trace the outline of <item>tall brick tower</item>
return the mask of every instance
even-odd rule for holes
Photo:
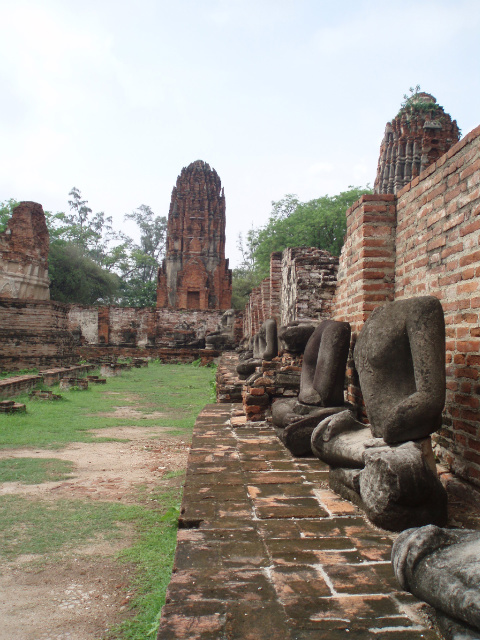
[[[158,273],[157,300],[157,308],[164,308],[201,310],[230,308],[232,280],[231,271],[225,258],[225,197],[219,176],[205,161],[197,160],[182,170],[173,189],[168,219],[166,256]]]
[[[436,101],[432,95],[421,92],[416,92],[404,103],[398,114],[391,122],[387,123],[383,140],[381,146],[376,179],[374,185],[374,192],[382,194],[395,194],[424,170],[428,166],[434,162],[459,140],[460,133],[456,121],[452,119]]]

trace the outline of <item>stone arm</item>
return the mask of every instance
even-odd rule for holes
[[[350,327],[347,323],[341,322],[329,322],[324,332],[318,355],[313,385],[315,389],[320,395],[323,406],[342,406],[344,403],[344,386],[346,365],[350,343],[350,336],[351,332]]]
[[[416,390],[394,407],[384,426],[383,438],[388,444],[427,437],[441,426],[441,415],[445,402],[445,387],[446,383],[445,366],[445,331],[443,311],[440,302],[434,297],[412,300],[412,304],[407,308],[406,329],[409,340],[413,365]]]
[[[263,352],[262,356],[264,360],[271,360],[278,355],[277,325],[275,319],[269,319],[265,321],[263,328],[265,332],[265,348]]]
[[[313,404],[328,407],[340,406],[344,405],[343,390],[346,364],[350,341],[350,327],[348,323],[329,320],[324,320],[315,330],[308,342],[305,350],[301,378],[299,401],[308,404]]]
[[[322,325],[319,325],[312,334],[306,346],[304,354],[301,374],[300,391],[298,399],[304,404],[317,405],[321,405],[321,398],[314,386],[314,380],[318,357],[323,334]]]

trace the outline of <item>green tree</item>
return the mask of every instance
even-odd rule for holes
[[[10,198],[9,200],[4,202],[0,202],[0,233],[6,230],[8,220],[9,220],[12,215],[13,209],[19,204],[15,199]]]
[[[87,206],[88,200],[83,200],[79,189],[73,187],[69,194],[72,198],[69,202],[71,214],[63,214],[61,232],[62,239],[72,242],[97,263],[111,271],[124,256],[117,251],[112,253],[112,243],[117,243],[125,249],[131,240],[122,233],[114,231],[111,216],[106,217],[104,211],[93,214],[92,209]]]
[[[61,302],[76,303],[88,305],[99,304],[112,304],[119,289],[120,281],[118,276],[105,270],[91,258],[83,253],[82,248],[73,243],[62,240],[56,240],[50,244],[49,259],[49,276],[51,280],[51,285],[50,289],[51,299]]]
[[[269,273],[270,255],[273,251],[280,251],[286,248],[302,246],[317,247],[328,251],[334,255],[339,255],[346,230],[346,211],[361,195],[372,192],[369,188],[349,187],[349,190],[334,196],[326,196],[306,202],[301,202],[292,194],[287,195],[281,200],[277,202],[272,202],[272,212],[266,225],[253,233],[248,240],[257,271],[265,278]]]
[[[269,275],[271,252],[281,251],[286,248],[304,246],[321,248],[339,256],[346,230],[346,210],[364,194],[371,193],[370,188],[350,187],[347,191],[331,197],[327,195],[307,202],[300,202],[295,194],[287,194],[281,200],[272,202],[272,208],[267,225],[257,229],[253,228],[248,231],[244,239],[240,233],[237,245],[242,254],[242,261],[239,267],[232,271],[232,307],[240,309],[244,307],[253,288]]]
[[[135,221],[140,231],[140,244],[130,241],[128,255],[121,268],[122,284],[121,304],[125,306],[134,306],[138,307],[155,306],[156,302],[157,274],[158,268],[165,251],[167,221],[166,217],[156,216],[150,207],[142,204],[133,212],[125,215],[125,219]]]
[[[258,232],[252,228],[247,232],[245,240],[240,232],[237,241],[237,247],[242,255],[242,261],[240,265],[232,270],[232,297],[231,306],[235,309],[244,309],[250,294],[255,287],[261,282],[262,276],[256,267],[253,252],[255,244],[255,239]]]

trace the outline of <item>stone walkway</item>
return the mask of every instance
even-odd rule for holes
[[[316,459],[296,459],[286,450],[267,423],[246,423],[238,405],[217,404],[207,406],[197,419],[189,458],[173,573],[161,619],[158,640],[332,640],[348,638],[385,640],[438,639],[423,612],[427,607],[399,589],[390,564],[390,552],[394,535],[371,526],[355,506],[339,497],[327,487],[328,467]]]

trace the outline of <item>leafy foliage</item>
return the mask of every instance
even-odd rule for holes
[[[262,275],[257,268],[253,253],[254,244],[257,232],[253,228],[247,232],[246,241],[240,233],[237,240],[237,247],[240,251],[242,255],[242,261],[239,267],[233,269],[232,276],[232,299],[231,304],[233,309],[244,309],[251,291],[262,281]]]
[[[289,194],[279,201],[271,203],[273,207],[268,223],[251,235],[250,244],[256,270],[265,278],[269,272],[270,254],[274,251],[280,251],[286,248],[304,246],[321,248],[335,255],[339,255],[346,230],[346,210],[365,193],[371,193],[371,189],[358,187],[348,187],[350,189],[334,196],[325,196],[306,202],[300,202],[295,195]]]
[[[7,223],[11,216],[14,208],[18,205],[18,202],[13,199],[8,199],[10,200],[4,202],[0,202],[0,232],[6,231]]]
[[[405,113],[412,114],[421,112],[425,113],[430,112],[434,115],[443,111],[442,107],[428,97],[428,94],[422,95],[421,87],[418,84],[414,87],[409,88],[410,95],[406,94],[403,95],[404,100],[401,105],[398,115]]]
[[[140,307],[155,306],[156,301],[157,271],[159,263],[165,251],[165,244],[167,224],[167,218],[162,216],[156,216],[148,205],[140,205],[137,210],[125,215],[125,219],[135,221],[140,231],[140,244],[136,244],[130,241],[129,248],[129,256],[122,266],[122,305]]]
[[[74,243],[57,240],[50,244],[49,257],[49,276],[51,280],[51,299],[61,302],[74,302],[87,305],[98,303],[109,304],[114,301],[120,284],[119,276],[104,269],[90,257],[82,252],[81,247]]]
[[[371,193],[371,188],[351,187],[347,190],[331,197],[327,195],[307,202],[302,202],[293,194],[288,194],[280,200],[272,202],[272,210],[267,224],[261,228],[248,230],[245,240],[240,234],[237,245],[241,252],[243,259],[240,267],[233,270],[232,287],[232,307],[239,309],[243,309],[253,288],[269,275],[271,252],[281,251],[287,248],[304,246],[321,248],[335,255],[339,255],[346,230],[346,210],[364,194]]]
[[[134,221],[140,230],[140,242],[136,243],[121,231],[114,231],[111,216],[106,216],[103,211],[94,214],[78,188],[74,186],[69,193],[70,212],[45,213],[50,239],[49,262],[49,275],[51,282],[51,298],[56,301],[84,304],[114,304],[139,307],[156,306],[156,277],[158,267],[164,253],[167,222],[166,217],[156,216],[149,206],[142,204],[134,212],[125,215],[125,219]],[[0,232],[4,230],[17,202],[12,199],[0,203]]]

